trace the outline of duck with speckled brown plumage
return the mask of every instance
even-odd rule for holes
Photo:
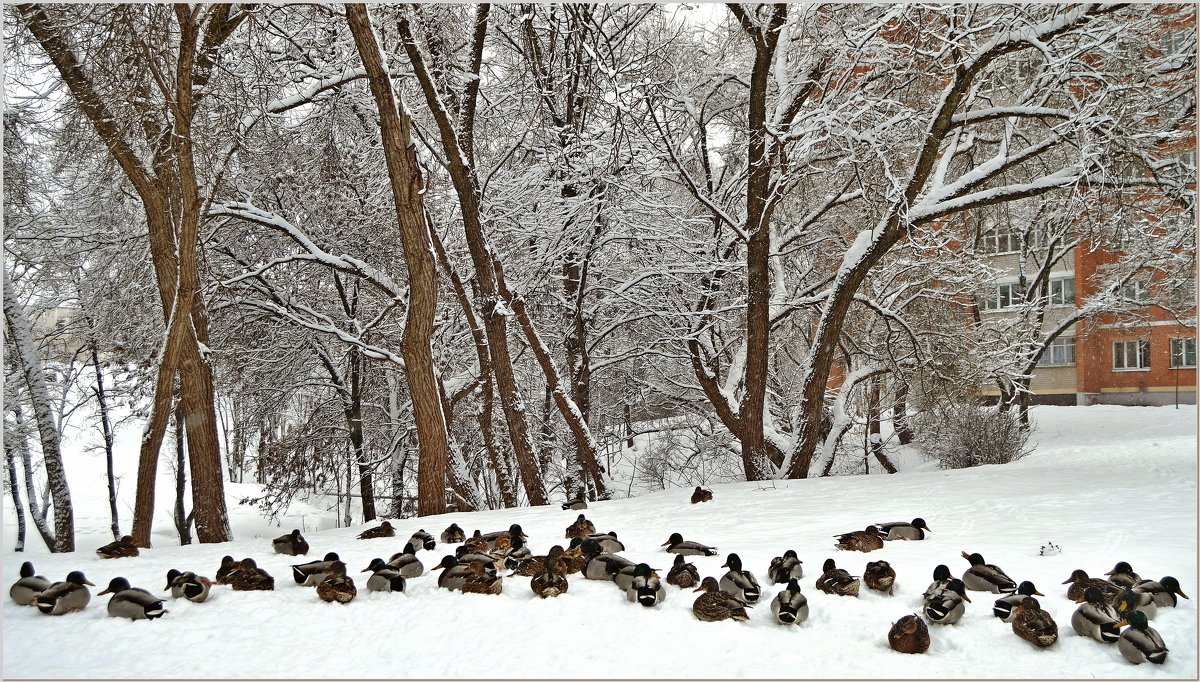
[[[502,592],[503,580],[501,576],[489,573],[484,561],[474,560],[468,566],[468,572],[460,591],[467,593],[497,595]]]
[[[928,628],[922,620],[914,613],[903,617],[892,625],[888,635],[889,646],[894,650],[901,653],[912,654],[925,653],[929,648],[931,640]]]
[[[890,595],[894,594],[894,584],[896,577],[895,571],[887,560],[868,562],[862,576],[863,583],[870,589]]]
[[[130,557],[135,557],[139,556],[139,550],[131,536],[126,535],[113,542],[100,547],[95,551],[101,558],[106,559]]]
[[[566,528],[565,535],[566,539],[583,538],[596,533],[596,526],[581,513],[573,523]]]
[[[236,564],[236,568],[228,577],[228,581],[234,591],[270,591],[274,589],[274,578],[263,569],[259,568],[253,558],[245,558]]]
[[[1023,639],[1040,648],[1045,648],[1051,646],[1057,641],[1058,633],[1057,625],[1049,613],[1041,608],[1039,603],[1033,596],[1025,596],[1015,609],[1016,616],[1012,622],[1013,632]]]
[[[316,592],[319,598],[326,602],[346,604],[353,600],[357,594],[357,589],[353,580],[347,573],[347,567],[345,563],[339,560],[331,563],[326,576],[317,586]]]
[[[356,539],[370,539],[395,537],[395,530],[388,520],[384,520],[379,526],[367,529],[358,535]]]
[[[230,575],[235,571],[237,562],[229,554],[222,558],[220,566],[214,575],[214,579],[217,584],[228,584]]]
[[[558,596],[567,592],[569,587],[565,572],[566,564],[560,558],[556,558],[554,548],[541,562],[541,568],[531,578],[531,590],[538,596],[544,599]],[[554,546],[561,551],[561,547]]]
[[[823,563],[823,572],[816,582],[816,586],[819,590],[828,594],[858,597],[861,583],[859,578],[851,575],[848,571],[836,567],[835,559],[829,558]]]
[[[1083,598],[1088,587],[1095,587],[1110,598],[1121,592],[1121,588],[1110,581],[1100,578],[1092,578],[1082,569],[1075,569],[1067,580],[1061,584],[1070,584],[1067,593],[1067,598],[1073,601],[1077,601]]]
[[[689,589],[695,587],[700,581],[700,577],[696,567],[693,563],[686,561],[685,555],[676,555],[672,568],[668,571],[666,582],[684,589]]]
[[[465,533],[461,527],[459,527],[457,523],[453,523],[443,531],[440,536],[440,541],[444,544],[455,544],[465,542]]]
[[[866,552],[882,549],[883,545],[883,538],[876,526],[872,525],[861,531],[854,531],[835,536],[838,541],[835,546],[842,550]]]
[[[716,578],[710,576],[703,579],[700,587],[693,592],[704,592],[694,602],[692,608],[693,613],[700,621],[713,622],[729,619],[737,621],[748,621],[749,617],[745,609],[749,607],[745,602],[721,590]]]

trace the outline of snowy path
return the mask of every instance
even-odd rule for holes
[[[49,556],[35,537],[27,554],[12,553],[13,514],[6,504],[3,568],[7,586],[26,557],[52,580],[78,568],[101,587],[117,574],[161,595],[167,569],[178,568],[212,576],[222,555],[252,556],[277,579],[274,593],[241,593],[217,586],[209,604],[168,601],[169,615],[154,622],[108,619],[101,596],[86,611],[52,619],[5,599],[3,677],[187,677],[481,677],[487,678],[786,677],[990,678],[1017,677],[1197,677],[1196,409],[1102,407],[1036,409],[1038,452],[1013,465],[974,469],[716,486],[714,502],[691,506],[687,489],[592,505],[585,513],[601,531],[617,530],[630,557],[666,571],[673,557],[659,548],[671,532],[719,547],[721,556],[693,558],[702,575],[720,576],[726,552],[736,552],[763,583],[769,559],[792,547],[804,562],[811,619],[798,629],[774,625],[768,606],[777,589],[767,586],[748,623],[701,623],[689,612],[694,595],[669,585],[667,602],[651,610],[628,602],[612,584],[572,577],[569,594],[550,600],[535,599],[525,578],[507,579],[501,596],[464,595],[436,589],[436,573],[412,580],[405,595],[367,593],[362,569],[376,555],[387,559],[418,526],[438,535],[451,521],[487,532],[521,522],[536,553],[560,542],[575,514],[552,506],[397,521],[397,538],[362,541],[353,538],[363,527],[307,533],[314,558],[335,550],[347,561],[361,592],[350,605],[325,604],[290,579],[290,558],[271,554],[268,540],[252,537],[250,520],[234,525],[242,539],[225,545],[171,547],[169,516],[158,517],[155,547],[138,558],[101,561],[92,550],[108,540],[102,480],[74,483],[81,508],[78,553]],[[1048,650],[1036,650],[991,615],[992,596],[974,591],[963,620],[954,626],[931,626],[933,645],[924,657],[893,653],[884,639],[892,621],[917,610],[934,565],[945,562],[957,576],[968,567],[962,551],[981,553],[1017,580],[1030,579],[1047,595],[1040,600],[1060,626],[1060,641]],[[1165,666],[1128,665],[1115,648],[1073,635],[1064,581],[1076,567],[1099,576],[1123,559],[1146,579],[1174,575],[1191,598],[1176,609],[1162,609],[1152,623],[1172,650]],[[826,596],[812,586],[828,556],[858,575],[868,560],[887,559],[899,575],[891,598],[864,589],[859,599]],[[881,521],[903,520],[924,517],[933,531],[925,542],[891,543],[868,555],[834,550],[832,535]],[[453,548],[419,553],[427,569]],[[1061,555],[1040,557],[1037,549],[1048,540],[1062,547]],[[281,529],[262,528],[259,535],[281,535],[294,525],[289,519]]]

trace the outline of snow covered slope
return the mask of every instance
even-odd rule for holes
[[[572,577],[568,594],[546,601],[533,597],[528,578],[507,579],[501,596],[467,595],[436,589],[436,572],[410,581],[408,594],[367,593],[364,569],[372,557],[389,557],[417,527],[437,534],[453,521],[468,530],[496,531],[520,522],[538,553],[559,542],[576,513],[545,507],[400,520],[396,539],[355,540],[362,527],[307,532],[314,558],[335,550],[347,561],[361,591],[349,605],[326,604],[290,579],[291,558],[272,554],[267,538],[299,525],[299,506],[279,530],[245,517],[234,523],[238,541],[221,545],[172,546],[169,515],[159,515],[154,547],[137,558],[102,561],[91,550],[108,540],[102,477],[73,483],[80,507],[78,553],[49,556],[33,536],[27,554],[12,553],[12,513],[7,509],[2,563],[5,583],[10,585],[22,560],[32,559],[39,572],[56,581],[77,568],[101,587],[117,574],[160,595],[170,567],[213,575],[222,555],[251,556],[277,579],[274,593],[244,593],[217,586],[208,604],[168,600],[169,613],[161,620],[133,622],[108,618],[102,596],[82,612],[54,618],[4,600],[3,677],[237,678],[324,677],[623,678],[660,677],[990,678],[1021,677],[1197,677],[1196,408],[1035,407],[1037,451],[1016,464],[972,469],[715,486],[713,502],[691,506],[687,489],[592,505],[585,513],[602,530],[617,530],[630,558],[666,571],[673,557],[659,547],[672,532],[719,547],[721,556],[693,558],[702,575],[720,576],[726,553],[735,551],[766,587],[748,622],[699,623],[689,610],[696,595],[668,585],[667,602],[651,610],[626,601],[613,584]],[[991,615],[993,596],[973,591],[963,620],[952,626],[930,625],[933,643],[925,656],[891,652],[885,638],[891,622],[920,609],[920,596],[939,562],[958,575],[968,567],[961,551],[978,552],[1018,580],[1032,580],[1047,596],[1040,600],[1059,625],[1060,640],[1047,650],[1036,650]],[[1076,567],[1100,576],[1123,559],[1146,579],[1174,575],[1191,598],[1175,609],[1162,609],[1152,622],[1171,650],[1164,666],[1131,666],[1110,646],[1074,635],[1064,581]],[[777,589],[765,585],[767,563],[790,547],[803,559],[811,617],[799,628],[774,624],[768,606]],[[898,574],[894,597],[863,590],[859,599],[825,596],[812,585],[828,557],[858,575],[869,560],[888,559]],[[833,535],[878,522],[917,517],[925,518],[933,531],[925,542],[895,542],[867,555],[833,549]],[[418,554],[428,569],[453,547]],[[1062,548],[1057,556],[1038,556],[1048,540]]]

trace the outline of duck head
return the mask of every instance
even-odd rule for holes
[[[792,549],[784,551],[783,558],[789,558],[796,559],[800,563],[804,563],[799,560],[796,551]]]
[[[96,585],[85,578],[83,571],[71,571],[66,578],[66,582],[81,585],[95,586]]]
[[[953,577],[947,565],[940,564],[933,570],[933,580],[938,581],[948,580]]]
[[[951,580],[947,585],[947,589],[959,595],[965,601],[970,602],[971,600],[966,593],[965,585],[962,580],[956,578]]]
[[[175,579],[182,575],[182,572],[176,569],[170,569],[167,574],[167,585],[162,589],[166,589],[170,588]]]
[[[922,529],[926,531],[931,532],[924,519],[918,517],[914,518],[911,525],[917,528]]]
[[[681,543],[683,542],[683,536],[679,533],[673,533],[666,542],[659,546],[669,546]]]
[[[1129,562],[1121,561],[1116,563],[1113,569],[1105,573],[1106,576],[1112,576],[1121,573],[1133,573],[1133,570]]]
[[[1177,579],[1171,576],[1166,576],[1158,582],[1169,592],[1190,599],[1186,594],[1184,594]]]
[[[359,572],[377,572],[389,567],[383,559],[378,557],[371,560],[369,566],[361,571]]]
[[[450,569],[458,565],[459,563],[458,559],[454,556],[450,555],[446,555],[432,570],[443,569]]]
[[[519,536],[527,539],[528,536],[524,533],[520,525],[515,523],[510,526],[509,531],[510,535],[514,537]]]
[[[108,594],[115,594],[115,593],[131,589],[131,585],[127,579],[123,577],[114,577],[104,590],[98,593],[98,596]]]
[[[1089,579],[1088,573],[1082,569],[1075,569],[1067,580],[1063,581],[1063,584],[1073,583],[1079,581],[1084,581]]]
[[[791,578],[788,583],[785,589],[792,592],[800,592],[801,588],[796,578]]]
[[[834,558],[827,558],[823,564],[822,570],[827,573],[836,569],[836,564]]]
[[[738,572],[742,571],[742,562],[739,556],[735,553],[728,554],[727,561],[720,567],[728,567],[731,571]]]
[[[701,586],[692,591],[696,592],[716,592],[720,591],[719,583],[716,578],[709,576],[711,577],[705,577],[701,582]]]
[[[1017,594],[1025,596],[1035,595],[1040,596],[1046,596],[1038,590],[1031,581],[1023,581],[1018,587]]]
[[[985,564],[985,561],[981,554],[977,553],[968,554],[966,551],[962,551],[962,558],[967,559],[972,566],[976,566]]]

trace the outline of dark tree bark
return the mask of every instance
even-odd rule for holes
[[[912,443],[914,437],[908,422],[907,405],[908,387],[901,377],[896,376],[896,402],[893,408],[893,421],[895,432],[901,445],[907,445]]]
[[[108,487],[111,524],[111,531],[115,541],[121,537],[118,514],[117,498],[113,460],[113,435],[103,378],[103,367],[100,361],[97,340],[89,334],[89,345],[96,378],[96,392],[101,420],[101,424],[104,441],[106,461],[106,478]],[[92,328],[92,321],[88,318],[87,322]]]
[[[189,528],[189,516],[185,513],[186,461],[186,454],[184,416],[181,408],[177,407],[175,411],[175,420],[176,478],[175,501],[173,511],[173,521],[180,539],[180,545],[190,545],[192,540]]]
[[[14,552],[24,552],[26,529],[26,523],[24,509],[21,500],[15,463],[15,456],[10,439],[6,438],[4,442],[5,464],[7,469],[11,495],[17,517],[17,534]]]
[[[422,203],[423,184],[410,129],[410,121],[392,84],[365,5],[351,4],[346,6],[347,21],[364,66],[380,118],[381,136],[410,284],[409,302],[402,346],[418,437],[418,513],[423,516],[443,513],[446,509],[445,495],[448,437],[431,347],[437,301],[437,269]]]

